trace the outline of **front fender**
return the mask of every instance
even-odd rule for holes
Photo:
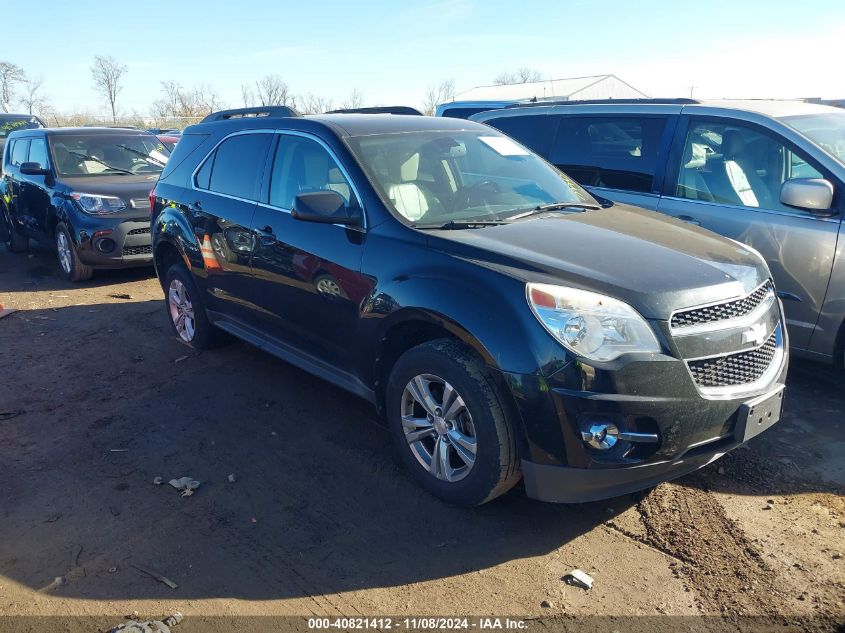
[[[376,340],[381,341],[392,327],[407,321],[422,320],[442,327],[474,349],[490,367],[513,373],[548,375],[563,366],[570,360],[564,348],[554,342],[532,314],[525,300],[524,283],[499,276],[495,283],[485,284],[482,276],[482,282],[476,279],[471,284],[454,278],[434,276],[394,280],[377,290],[363,306],[364,318],[375,317],[377,321]]]

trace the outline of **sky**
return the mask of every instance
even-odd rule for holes
[[[337,106],[357,88],[366,105],[422,105],[427,88],[446,79],[454,79],[457,92],[490,83],[499,73],[525,67],[536,69],[547,79],[612,73],[653,97],[693,95],[698,98],[845,98],[845,74],[841,70],[845,37],[845,2],[841,0],[696,0],[420,0],[295,1],[146,0],[142,3],[92,0],[46,0],[37,9],[50,20],[26,19],[27,10],[15,11],[14,29],[8,23],[0,40],[0,60],[19,64],[30,76],[44,78],[44,91],[53,107],[63,113],[79,112],[106,113],[106,106],[94,90],[90,70],[94,55],[112,56],[129,68],[117,104],[122,113],[149,114],[152,102],[161,97],[161,81],[174,80],[189,88],[203,83],[212,87],[229,107],[241,107],[240,86],[268,74],[279,74],[296,94],[312,93],[333,99]]]

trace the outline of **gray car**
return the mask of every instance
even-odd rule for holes
[[[497,128],[539,153],[598,196],[655,210],[704,227],[754,247],[767,261],[785,308],[793,351],[821,360],[845,361],[845,235],[841,223],[845,200],[845,110],[800,102],[768,101],[660,102],[568,104],[517,107],[479,113],[470,118]]]

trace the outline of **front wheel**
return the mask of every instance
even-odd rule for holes
[[[509,419],[501,397],[483,362],[468,349],[456,341],[440,339],[412,348],[399,359],[391,372],[386,391],[389,424],[392,437],[406,468],[418,483],[437,496],[451,503],[466,506],[480,505],[504,493],[519,481],[521,475],[513,425]]]
[[[55,245],[57,257],[63,277],[68,280],[74,282],[86,281],[92,277],[93,273],[93,268],[81,262],[71,238],[70,233],[65,224],[60,224],[56,227],[55,238]]]

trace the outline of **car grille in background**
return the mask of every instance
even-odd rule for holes
[[[697,385],[703,388],[725,387],[753,383],[762,377],[770,366],[777,352],[777,340],[775,331],[763,345],[758,348],[725,356],[688,361],[688,366]]]
[[[149,227],[145,227],[143,228],[139,228],[130,230],[127,234],[128,235],[133,235],[150,234],[151,231]]]
[[[745,297],[740,299],[714,305],[690,309],[675,313],[671,318],[670,324],[673,329],[726,320],[743,316],[751,312],[762,303],[768,293],[773,291],[771,280],[767,282]]]
[[[124,247],[123,252],[122,252],[124,256],[131,255],[152,254],[152,245],[143,245],[145,246]]]

